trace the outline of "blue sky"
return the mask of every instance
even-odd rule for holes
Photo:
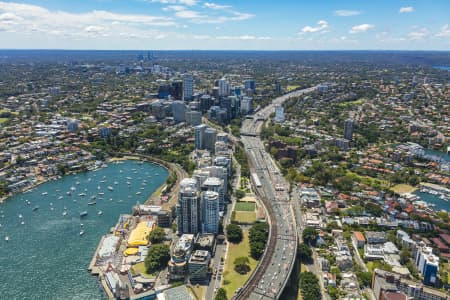
[[[315,0],[311,1],[299,0],[206,0],[32,0],[0,1],[0,48],[41,49],[191,49],[304,50],[372,49],[419,50],[450,50],[450,0],[426,0],[408,1],[398,0]]]

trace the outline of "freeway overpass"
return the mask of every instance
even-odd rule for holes
[[[290,204],[289,191],[289,185],[284,178],[275,162],[265,150],[264,145],[259,136],[263,124],[274,110],[275,105],[280,105],[291,97],[296,97],[312,91],[317,87],[292,92],[274,99],[270,105],[258,111],[258,118],[244,120],[241,129],[241,139],[248,157],[251,172],[257,175],[260,183],[253,183],[256,193],[262,201],[270,226],[270,232],[266,249],[255,271],[240,291],[232,299],[259,299],[263,300],[274,299],[279,299],[290,276],[295,260],[298,245],[296,219]]]

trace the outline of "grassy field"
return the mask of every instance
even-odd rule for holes
[[[418,189],[410,185],[406,184],[399,184],[394,186],[390,189],[394,192],[398,194],[408,193],[412,193]]]
[[[132,274],[137,275],[135,274],[140,274],[144,277],[149,278],[156,278],[156,275],[154,274],[150,274],[146,273],[145,263],[143,261],[132,266],[131,269]]]
[[[385,189],[389,188],[389,182],[386,180],[382,180],[368,176],[362,176],[352,172],[347,172],[348,175],[353,176],[359,179],[362,184],[368,185],[373,187],[376,186]]]
[[[243,230],[243,241],[239,244],[234,244],[230,243],[229,246],[226,262],[225,262],[223,287],[226,291],[228,299],[232,299],[231,298],[239,287],[243,286],[257,265],[257,261],[249,256],[250,249],[248,235],[248,230]],[[242,275],[234,271],[234,267],[233,263],[236,258],[242,256],[248,256],[250,263],[251,271],[244,275]]]
[[[361,98],[363,99],[359,99],[354,101],[339,103],[338,106],[343,107],[354,106],[363,104],[366,100],[365,98]]]
[[[300,87],[297,85],[288,85],[287,88],[288,93],[289,92],[294,90]]]
[[[251,212],[255,211],[255,203],[241,202],[236,202],[235,209],[237,211],[246,211]]]
[[[256,221],[256,213],[253,211],[236,211],[236,215],[235,220],[240,223],[252,224],[253,223]]]
[[[0,118],[0,124],[2,124],[8,121],[10,119],[6,118]]]

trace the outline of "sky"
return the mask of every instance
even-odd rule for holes
[[[450,50],[450,0],[248,0],[60,0],[32,0],[0,1],[0,49],[66,49],[157,50],[201,49],[210,50],[422,50]]]

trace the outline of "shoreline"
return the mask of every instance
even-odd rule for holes
[[[19,194],[28,192],[47,182],[60,179],[68,175],[75,175],[84,172],[88,172],[95,171],[103,167],[101,166],[103,165],[95,166],[95,163],[93,168],[86,171],[72,172],[62,175],[57,175],[49,177],[45,177],[41,180],[37,181],[31,185],[19,191],[11,193],[11,192],[4,196],[0,198],[0,205],[7,201],[10,198],[14,196]],[[169,165],[164,165],[163,161],[158,159],[145,156],[137,155],[125,155],[121,157],[116,156],[116,157],[109,158],[102,162],[105,164],[114,163],[130,160],[139,161],[150,163],[161,166],[170,172],[173,172]],[[151,200],[155,193],[162,190],[162,188],[167,184],[163,183],[158,189],[149,196],[145,202],[146,203]]]

